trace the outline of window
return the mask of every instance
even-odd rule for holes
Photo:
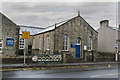
[[[76,45],[77,44],[81,45],[81,40],[79,36],[76,41]]]
[[[41,49],[41,37],[39,37],[39,49]]]
[[[24,39],[21,38],[19,43],[19,47],[20,49],[24,49]]]
[[[49,46],[50,38],[48,34],[47,37],[47,49],[48,51],[50,47]]]
[[[68,50],[69,44],[69,37],[66,35],[64,35],[63,38],[63,50]]]
[[[0,38],[0,52],[2,52],[2,40]]]
[[[91,51],[92,49],[92,38],[90,36],[88,39],[88,50]]]
[[[33,40],[33,47],[35,50],[35,37]]]

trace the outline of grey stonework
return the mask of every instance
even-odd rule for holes
[[[94,54],[92,56],[95,57],[95,52],[97,52],[97,45],[98,39],[97,41],[98,36],[98,32],[91,27],[82,17],[78,15],[78,16],[75,17],[69,20],[65,23],[64,23],[61,25],[52,30],[42,33],[34,35],[34,37],[36,40],[36,46],[34,50],[34,51],[37,50],[38,50],[38,53],[34,53],[37,54],[46,54],[44,53],[50,54],[54,54],[55,52],[59,52],[63,54],[63,61],[64,59],[63,63],[64,62],[68,61],[66,57],[67,57],[68,54],[70,59],[71,57],[75,58],[75,48],[71,48],[71,43],[76,43],[76,40],[79,36],[82,42],[81,43],[81,54],[82,54],[80,58],[86,59],[85,58],[83,55],[84,53],[84,45],[86,45],[87,46],[87,50],[88,48],[88,37],[91,37],[92,39],[92,50],[90,51],[86,50],[86,55],[90,53]],[[69,39],[69,50],[67,51],[63,51],[63,37],[64,35],[68,35]],[[46,50],[46,36],[49,35],[50,37],[50,50]],[[38,45],[39,43],[39,38],[40,36],[42,40],[41,48],[40,50]],[[95,61],[94,58],[93,60]],[[93,52],[94,50],[94,53]]]
[[[2,21],[0,21],[0,24],[2,24],[2,26],[0,26],[2,28],[2,32],[3,46],[2,57],[12,57],[16,56],[17,53],[18,55],[19,43],[19,27],[13,22],[5,16],[4,15],[0,13],[1,15],[0,16],[2,19]],[[8,38],[14,38],[14,46],[8,47],[6,45],[6,39]]]
[[[63,45],[63,40],[62,40],[64,35],[67,34],[69,37],[69,51],[65,53],[68,53],[75,52],[75,49],[70,48],[70,44],[72,43],[76,43],[76,39],[79,37],[80,37],[82,41],[81,44],[82,56],[80,57],[83,57],[83,51],[84,45],[88,45],[88,37],[91,36],[92,38],[92,48],[93,50],[97,50],[97,32],[85,21],[82,17],[78,16],[70,20],[66,23],[55,29],[56,34],[55,39],[55,51],[57,50],[62,51]]]

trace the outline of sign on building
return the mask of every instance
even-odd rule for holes
[[[71,48],[76,48],[76,44],[75,43],[71,43]]]
[[[7,38],[6,41],[6,46],[14,46],[14,38]]]
[[[118,44],[115,44],[114,47],[117,48],[118,48]]]
[[[22,31],[22,38],[25,39],[29,39],[30,37],[30,32]]]

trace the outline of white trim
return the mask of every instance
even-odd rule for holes
[[[88,51],[91,51],[92,49],[92,37],[89,36],[88,39]],[[89,44],[89,42],[90,42],[90,43]],[[91,44],[91,45],[90,46],[90,44]]]
[[[64,35],[63,38],[63,44],[62,48],[63,46],[63,51],[70,51],[69,50],[69,36],[68,35]],[[68,41],[66,40],[68,37]],[[65,48],[66,46],[67,48],[68,49]],[[66,39],[66,37],[67,37],[67,38]],[[64,43],[65,43],[65,44],[64,45]],[[66,45],[66,43],[67,43],[67,44]],[[65,49],[66,49],[67,50],[65,50]]]
[[[23,49],[25,48],[25,39],[22,39],[22,36],[19,40],[19,45],[19,49]],[[21,46],[20,43],[21,39],[23,43],[24,40],[23,47],[23,48],[20,47]]]
[[[48,34],[47,37],[46,48],[48,50],[50,50],[50,36]],[[48,43],[48,41],[49,41],[49,42]]]
[[[67,50],[61,50],[63,51],[67,51],[65,52],[69,51],[69,49]]]
[[[35,44],[36,46],[35,41],[35,37],[33,40],[33,49],[35,49]]]

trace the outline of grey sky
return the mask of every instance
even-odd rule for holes
[[[116,22],[116,3],[114,2],[3,2],[2,5],[2,12],[17,24],[19,25],[23,25],[36,26],[47,27],[54,24],[55,23],[77,16],[78,9],[79,11],[80,9],[80,15],[92,26],[96,29],[99,27],[99,22],[106,19],[110,21],[110,26],[114,26],[115,28]]]

